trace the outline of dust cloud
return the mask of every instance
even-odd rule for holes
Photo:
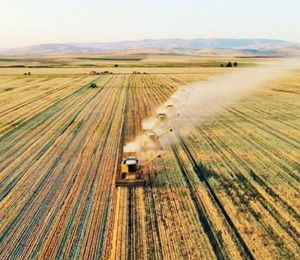
[[[123,148],[126,150],[133,150],[137,152],[158,148],[158,144],[165,146],[171,144],[175,139],[175,133],[179,133],[181,129],[187,130],[213,119],[227,108],[251,93],[250,92],[267,85],[270,81],[275,81],[286,75],[293,70],[299,68],[300,63],[298,59],[283,59],[249,68],[232,68],[231,71],[208,81],[201,81],[182,87],[176,92],[162,105],[156,109],[156,113],[166,114],[165,120],[156,116],[143,120],[143,129],[154,131],[159,139],[159,142],[155,142],[147,136],[147,130],[144,134],[137,136],[136,140],[128,144]],[[172,128],[172,132],[168,131]]]

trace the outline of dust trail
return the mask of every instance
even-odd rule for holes
[[[161,113],[166,114],[166,118],[162,120],[157,117],[152,117],[143,121],[143,129],[150,129],[156,132],[159,138],[161,144],[166,145],[171,144],[174,140],[174,136],[167,130],[171,128],[177,133],[182,129],[191,129],[195,126],[214,118],[225,109],[244,97],[252,91],[267,84],[268,82],[277,80],[297,68],[300,68],[298,59],[285,59],[266,65],[261,65],[251,68],[242,68],[234,69],[229,73],[217,77],[211,80],[205,82],[201,81],[181,88],[176,92],[161,106],[156,109],[156,114]],[[145,150],[153,149],[155,146],[155,142],[145,134],[137,137],[135,141],[126,145],[125,149],[139,152]]]

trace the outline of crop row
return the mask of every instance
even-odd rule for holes
[[[3,83],[0,82],[0,106],[1,104],[0,113],[0,136],[10,131],[23,123],[51,105],[78,90],[83,86],[94,79],[95,77],[78,76],[76,77],[46,77],[36,76],[32,78],[30,82],[27,82],[22,79],[16,79],[13,77]]]
[[[297,114],[298,106],[294,85],[281,83],[280,91],[273,91],[279,87],[272,85],[237,105],[225,109],[223,114],[216,119],[191,129],[185,129],[184,124],[176,132],[176,142],[169,147],[165,147],[161,157],[143,169],[148,182],[145,187],[115,187],[114,182],[120,169],[123,146],[142,132],[142,119],[155,115],[155,109],[169,98],[178,88],[196,81],[208,79],[209,74],[135,74],[131,75],[101,75],[97,80],[98,88],[90,89],[87,84],[95,78],[84,76],[68,76],[0,77],[1,104],[0,169],[0,258],[26,258],[143,259],[226,259],[299,258],[299,151],[299,133],[300,123]],[[154,152],[141,153],[142,162],[152,157]],[[6,85],[9,79],[12,90]]]
[[[124,108],[125,90],[120,83],[124,82],[124,77],[107,77],[97,80],[99,87],[95,89],[90,89],[85,85],[80,92],[76,92],[59,101],[24,123],[12,133],[1,138],[1,178],[0,249],[1,258],[13,258],[17,257],[26,258],[33,257],[49,258],[65,256],[70,257],[88,256],[93,258],[101,255],[104,243],[111,200],[111,195],[119,145],[117,141],[121,135],[120,127],[123,119],[122,112]]]

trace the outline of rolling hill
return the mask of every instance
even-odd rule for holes
[[[229,50],[233,50],[241,54],[264,55],[288,55],[295,52],[300,53],[300,45],[297,43],[274,39],[144,39],[146,40],[132,41],[106,42],[82,43],[77,43],[57,44],[53,43],[47,44],[39,44],[21,48],[2,50],[1,54],[8,55],[33,55],[50,54],[73,53],[82,53],[87,52],[89,53],[111,51],[118,51],[132,49],[148,49],[166,52],[179,52],[183,51],[194,52],[205,49],[217,50],[217,53],[225,53]]]

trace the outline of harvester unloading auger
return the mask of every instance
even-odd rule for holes
[[[116,186],[143,186],[146,181],[144,174],[143,168],[155,160],[161,157],[161,151],[156,154],[150,159],[142,163],[138,158],[137,152],[123,152],[123,159],[121,163],[120,172],[118,178],[116,182]],[[162,133],[158,136],[154,130],[150,129],[144,130],[144,134],[153,141],[157,143],[162,136],[173,131],[170,127],[168,130]]]

